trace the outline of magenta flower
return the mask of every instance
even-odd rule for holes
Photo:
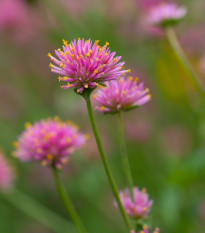
[[[16,149],[13,155],[23,161],[28,161],[33,160],[40,161],[42,165],[54,166],[60,169],[64,163],[66,163],[69,155],[77,149],[82,146],[86,139],[86,136],[81,133],[79,133],[77,127],[71,122],[62,122],[57,118],[52,119],[42,120],[40,122],[34,123],[34,126],[27,122],[25,131],[20,135],[17,142],[15,143]]]
[[[144,89],[144,84],[142,83],[137,84],[138,80],[138,78],[134,79],[131,77],[127,78],[122,78],[118,80],[114,80],[109,82],[104,83],[107,85],[105,87],[101,86],[101,88],[97,90],[97,91],[93,97],[96,101],[98,105],[96,108],[99,111],[106,113],[116,113],[122,110],[123,111],[127,111],[140,106],[144,104],[150,100],[151,96],[149,93],[149,89]]]
[[[67,41],[63,40],[64,45],[63,47],[63,51],[60,49],[56,50],[55,53],[58,58],[58,60],[49,53],[48,55],[51,59],[51,61],[56,65],[50,64],[51,71],[63,76],[64,77],[59,77],[59,81],[63,81],[67,83],[61,87],[64,89],[66,89],[75,87],[78,93],[82,93],[84,88],[88,89],[93,89],[100,83],[118,78],[121,75],[126,73],[124,72],[129,72],[131,70],[124,70],[123,66],[125,62],[118,62],[122,58],[119,56],[115,57],[116,52],[111,52],[108,47],[109,43],[108,42],[103,46],[98,45],[99,41],[96,40],[93,44],[91,40],[84,41],[79,38],[77,42],[76,40],[67,45]]]
[[[163,3],[158,6],[153,8],[152,8],[149,14],[147,19],[149,23],[153,25],[160,26],[164,27],[176,24],[177,23],[181,20],[183,19],[187,12],[186,8],[184,7],[178,7],[176,4],[172,3]]]
[[[8,160],[6,159],[2,152],[0,152],[0,191],[6,191],[10,188],[12,187],[14,179],[14,171]]]
[[[137,232],[138,233],[151,233],[149,230],[147,225],[143,225],[143,229],[142,230]],[[159,233],[159,229],[157,228],[156,227],[153,233]],[[133,231],[132,229],[130,233],[135,233],[134,229]]]
[[[136,186],[134,189],[133,187],[133,195],[134,201],[130,196],[130,194],[128,189],[124,189],[126,190],[120,192],[120,198],[123,206],[128,215],[129,215],[133,218],[137,219],[141,218],[145,218],[148,214],[152,205],[153,201],[148,199],[148,196],[145,189],[144,188],[141,192]]]

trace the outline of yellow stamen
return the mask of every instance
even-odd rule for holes
[[[50,68],[54,66],[53,65],[51,62],[49,65]]]
[[[147,224],[146,226],[145,224],[143,227],[144,230],[147,230],[148,228]]]
[[[68,82],[67,87],[71,87],[71,83],[70,85]]]
[[[26,130],[27,129],[32,126],[31,123],[27,122],[26,122],[24,126],[25,126]]]
[[[53,159],[53,155],[52,154],[48,154],[46,157],[47,160],[52,160]]]
[[[46,166],[47,165],[47,161],[46,160],[42,160],[41,163],[42,166]]]
[[[149,93],[150,89],[149,91],[149,88],[146,88],[145,91],[147,93]]]
[[[99,108],[103,111],[106,109],[104,108],[106,107],[102,106]]]
[[[105,46],[106,48],[109,44],[110,43],[106,42]]]
[[[115,58],[114,57],[113,62],[116,62],[118,60]]]
[[[144,206],[143,211],[146,212],[147,210],[146,206],[145,208]]]
[[[60,53],[61,51],[60,47],[57,51]]]
[[[49,54],[46,56],[51,57],[51,53],[47,53]]]
[[[97,83],[95,83],[95,86],[99,86],[99,84]]]
[[[95,74],[99,72],[98,71],[96,68],[94,71]]]
[[[124,69],[124,66],[119,67],[122,69]]]
[[[127,70],[125,71],[129,73],[132,71],[129,69]]]
[[[85,84],[84,87],[87,88],[88,88],[88,84]]]
[[[60,63],[60,67],[63,68],[64,64],[63,66],[63,63]]]
[[[121,80],[120,78],[120,84],[124,83],[123,82],[122,78]]]
[[[102,52],[103,50],[102,46],[99,51]]]
[[[69,54],[68,50],[64,53],[67,55]]]
[[[13,144],[13,147],[17,148],[18,147],[18,143],[19,142],[15,141],[11,144]]]
[[[54,121],[59,122],[60,120],[61,119],[57,116],[55,116],[54,119]]]
[[[130,76],[129,79],[131,82],[133,79],[133,77]]]
[[[139,78],[137,76],[135,79],[135,82],[138,82],[139,80]]]
[[[81,40],[79,36],[78,41],[80,41]]]
[[[89,43],[89,40],[86,40],[85,42],[86,44]]]
[[[99,42],[99,41],[100,40],[96,40],[95,42],[97,46]]]

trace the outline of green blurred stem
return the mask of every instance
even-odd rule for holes
[[[178,58],[181,62],[186,70],[188,71],[189,77],[189,78],[191,82],[194,86],[196,90],[199,94],[200,95],[204,97],[204,91],[200,85],[199,81],[198,83],[198,78],[188,60],[182,49],[178,40],[175,32],[173,28],[169,27],[166,30],[166,34],[170,44],[172,48],[176,54]]]
[[[57,233],[60,233],[65,232],[64,229],[67,229],[67,232],[76,232],[74,226],[55,213],[43,206],[39,203],[30,197],[21,192],[14,188],[11,192],[7,193],[1,193],[1,197],[14,206],[32,218],[44,225],[51,230]]]
[[[106,174],[111,188],[121,214],[126,225],[128,231],[129,233],[132,228],[132,226],[126,213],[123,207],[119,196],[117,187],[114,180],[113,176],[109,167],[109,165],[103,149],[101,141],[96,124],[93,113],[90,97],[86,99],[88,113],[90,121],[95,138],[96,142],[101,158]]]
[[[53,174],[55,181],[57,190],[61,200],[68,214],[71,218],[76,226],[79,232],[80,233],[86,233],[86,232],[82,223],[81,222],[80,218],[79,218],[77,213],[74,208],[70,199],[66,192],[64,187],[59,176],[59,171],[54,167],[51,169],[53,170]]]
[[[133,199],[133,181],[130,166],[129,159],[128,157],[126,145],[124,135],[123,124],[123,120],[122,113],[123,112],[119,111],[118,115],[118,119],[119,137],[119,141],[121,152],[123,166],[126,177],[129,190],[131,198]]]

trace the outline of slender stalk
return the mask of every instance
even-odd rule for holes
[[[79,232],[80,233],[86,233],[86,232],[82,223],[75,210],[69,197],[66,192],[64,187],[60,179],[58,170],[54,167],[53,168],[53,173],[56,185],[57,190],[59,194],[61,200],[68,214],[71,218],[76,226]]]
[[[124,171],[126,176],[127,182],[128,185],[131,198],[133,199],[133,181],[130,166],[129,159],[128,157],[126,145],[124,137],[123,124],[122,114],[120,110],[119,112],[118,115],[118,119],[119,137],[119,142],[121,150],[122,160]]]
[[[176,35],[174,29],[170,27],[169,26],[166,30],[166,34],[170,44],[172,48],[176,54],[178,58],[181,62],[186,70],[188,71],[189,77],[189,78],[191,82],[194,86],[196,90],[199,94],[200,95],[204,97],[204,91],[201,86],[199,82],[198,83],[198,78],[189,62],[184,53],[182,48],[181,47]]]
[[[118,190],[114,180],[113,176],[109,167],[109,165],[103,149],[100,137],[98,131],[95,121],[91,104],[90,97],[86,99],[88,113],[90,121],[95,138],[96,142],[101,158],[106,174],[112,191],[117,203],[118,207],[120,211],[129,233],[132,228],[132,226],[126,213],[122,205],[121,201],[119,197]]]
[[[1,193],[0,197],[2,198],[26,214],[40,223],[44,225],[52,231],[58,233],[64,233],[66,228],[67,232],[76,232],[76,231],[73,225],[47,208],[43,206],[39,203],[30,197],[21,192],[14,188],[11,192],[7,193]]]

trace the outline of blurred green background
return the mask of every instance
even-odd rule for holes
[[[153,100],[139,109],[124,114],[125,132],[133,176],[135,185],[141,188],[145,187],[150,197],[154,202],[150,215],[149,224],[154,227],[159,227],[161,232],[172,233],[204,233],[205,225],[205,147],[204,143],[205,135],[205,106],[193,88],[187,80],[187,74],[173,53],[162,31],[147,25],[145,18],[151,7],[165,1],[137,0],[31,0],[0,0],[0,130],[0,144],[3,150],[12,161],[16,169],[16,184],[17,188],[66,218],[66,214],[55,189],[50,169],[37,164],[23,164],[11,157],[12,143],[18,136],[24,128],[25,121],[34,122],[46,117],[58,115],[62,120],[70,119],[79,125],[81,131],[92,134],[86,146],[71,156],[70,163],[63,169],[62,178],[82,220],[90,233],[98,232],[115,233],[126,232],[119,211],[113,206],[113,199],[98,153],[92,133],[83,99],[75,94],[72,90],[62,90],[55,74],[50,72],[47,54],[62,46],[62,38],[69,41],[79,37],[92,40],[99,39],[101,44],[109,41],[111,50],[116,51],[126,63],[125,68],[131,68],[133,76],[138,76],[150,90]],[[200,78],[200,83],[204,85],[205,66],[200,62],[205,53],[205,21],[204,17],[205,5],[204,0],[174,1],[188,7],[188,13],[184,21],[176,28],[178,37],[189,59]],[[117,134],[116,116],[105,116],[99,113],[95,112],[96,119],[108,158],[118,185],[120,189],[124,189],[125,182],[119,149]],[[4,200],[0,198],[0,233],[52,233],[41,224],[33,220]],[[62,232],[73,232],[63,228]]]

